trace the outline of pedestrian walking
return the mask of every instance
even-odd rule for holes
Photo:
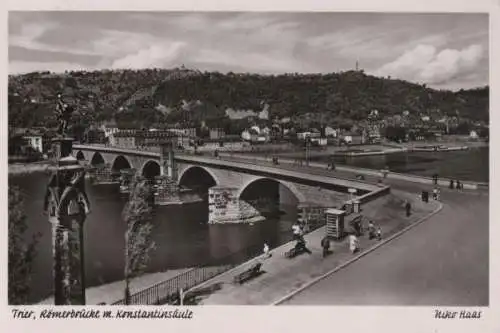
[[[321,244],[323,251],[323,257],[325,257],[330,253],[329,248],[330,250],[330,242],[327,236],[326,236],[321,240]]]
[[[411,214],[411,205],[409,201],[407,200],[405,204],[406,216],[407,217],[409,217]]]
[[[438,188],[436,187],[434,187],[433,192],[433,198],[434,200],[438,200]]]
[[[370,240],[374,238],[375,238],[375,227],[372,221],[370,220],[368,224],[369,238]]]
[[[458,180],[456,180],[456,189],[459,190],[460,190],[462,185],[460,181]]]
[[[450,179],[449,186],[450,189],[454,189],[454,182],[455,181],[451,180]]]
[[[295,240],[299,240],[301,237],[301,230],[299,225],[297,224],[299,223],[295,223],[292,227],[293,236]]]
[[[271,252],[270,254],[270,249],[267,243],[264,243],[263,251],[264,255],[264,258],[268,258],[272,256]]]
[[[435,175],[434,173],[432,177],[433,179],[433,184],[436,185],[438,184],[438,175],[436,172]]]
[[[376,236],[378,241],[381,241],[381,228],[379,225],[377,228]]]
[[[349,244],[350,250],[352,254],[356,253],[359,249],[359,243],[357,237],[354,235],[350,235]]]

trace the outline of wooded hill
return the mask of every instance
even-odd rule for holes
[[[382,117],[399,114],[406,110],[415,117],[422,115],[452,116],[459,115],[462,120],[489,121],[489,86],[456,92],[439,90],[401,80],[371,76],[359,71],[323,74],[294,74],[272,75],[244,74],[193,71],[185,69],[145,69],[141,70],[109,70],[89,72],[67,72],[63,74],[40,72],[23,75],[9,76],[8,84],[9,100],[9,124],[15,127],[54,126],[53,109],[57,93],[62,92],[66,99],[77,104],[80,114],[75,121],[82,126],[87,126],[91,123],[114,119],[121,127],[160,127],[177,124],[198,126],[203,119],[208,126],[232,126],[243,121],[231,120],[226,114],[226,109],[260,111],[268,104],[269,119],[291,118],[334,125],[347,125],[366,118],[371,111],[376,109]]]

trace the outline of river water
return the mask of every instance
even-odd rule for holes
[[[154,237],[157,247],[152,254],[148,272],[155,272],[211,264],[215,259],[250,248],[255,255],[260,251],[264,242],[273,247],[283,244],[291,239],[290,229],[297,216],[296,207],[285,202],[280,209],[286,213],[279,217],[253,224],[215,225],[208,225],[208,207],[206,201],[182,206],[165,206],[156,208],[154,220]],[[85,267],[88,287],[109,283],[123,279],[123,256],[125,224],[120,216],[125,202],[118,192],[117,186],[93,186],[88,184],[87,189],[92,211],[85,224]],[[350,158],[336,158],[338,162],[360,167],[380,169],[387,165],[394,172],[405,172],[429,176],[436,172],[445,177],[487,182],[489,166],[488,147],[457,152],[396,154]],[[50,296],[52,292],[52,263],[51,226],[42,211],[48,175],[42,172],[18,176],[9,175],[9,185],[18,185],[26,196],[24,209],[29,227],[28,234],[38,232],[42,234],[34,267],[31,301],[36,302]]]
[[[489,147],[480,147],[462,151],[438,152],[425,152],[395,153],[383,155],[363,156],[355,157],[335,156],[334,159],[337,163],[360,167],[380,170],[387,165],[392,172],[407,173],[430,177],[435,173],[439,174],[441,177],[481,182],[489,182]],[[325,156],[312,158],[310,160],[329,162],[331,157]]]
[[[258,253],[262,250],[264,242],[273,247],[283,244],[291,239],[290,229],[297,216],[296,207],[285,203],[280,206],[284,214],[279,217],[252,224],[208,225],[208,205],[205,201],[192,204],[156,207],[153,222],[155,226],[153,231],[156,248],[153,252],[147,271],[154,272],[220,263],[230,253],[245,252],[245,256]],[[125,203],[116,185],[104,185],[94,186],[87,183],[87,191],[91,204],[91,213],[87,218],[84,228],[85,246],[85,261],[86,279],[88,287],[109,283],[123,279],[124,262],[123,257],[125,224],[120,216]],[[24,209],[29,227],[28,235],[39,231],[42,235],[37,249],[38,253],[35,263],[30,301],[36,302],[50,296],[52,292],[52,261],[51,226],[43,212],[43,204],[48,175],[42,172],[27,175],[17,176],[9,176],[9,185],[18,185],[26,196]],[[246,258],[242,254],[241,261]]]

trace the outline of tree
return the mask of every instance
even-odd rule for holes
[[[24,197],[19,188],[9,186],[8,191],[9,196],[8,243],[8,302],[12,305],[23,305],[27,304],[29,294],[33,263],[36,256],[36,248],[40,234],[36,234],[32,236],[31,240],[27,241],[26,233],[28,228],[26,221],[26,217],[23,211],[23,207]]]
[[[122,216],[127,225],[127,229],[125,235],[125,270],[124,272],[126,285],[125,288],[125,304],[130,304],[130,295],[129,284],[131,279],[142,274],[146,267],[149,260],[149,253],[155,248],[155,244],[152,238],[152,232],[153,226],[152,221],[151,188],[144,179],[137,178],[133,183],[129,199],[122,212]]]
[[[385,129],[385,137],[390,140],[395,142],[404,141],[406,136],[406,129],[402,127],[396,126],[387,126]]]

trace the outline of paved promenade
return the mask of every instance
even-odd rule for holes
[[[320,244],[325,232],[323,227],[305,236],[308,248],[312,251],[312,255],[304,254],[292,259],[285,258],[284,253],[294,246],[294,241],[272,250],[273,257],[265,259],[261,258],[252,260],[201,285],[197,289],[220,284],[221,289],[201,299],[198,304],[205,304],[266,305],[271,304],[292,291],[334,268],[347,262],[358,255],[350,253],[346,239],[340,242],[332,242],[333,254],[323,259]],[[416,200],[413,195],[396,191],[394,193],[371,202],[363,207],[363,215],[367,218],[373,219],[375,223],[382,226],[383,237],[386,238],[410,225],[437,208],[439,206],[435,202],[427,204],[415,201],[414,206],[416,212],[409,218],[405,217],[403,199]],[[234,276],[252,266],[257,260],[261,260],[263,264],[263,269],[265,273],[241,285],[234,285],[233,280]],[[370,241],[366,235],[360,238],[361,253],[379,243],[375,239]]]
[[[457,191],[441,187],[444,208],[431,218],[341,270],[312,285],[282,304],[290,304],[413,305],[488,305],[489,247],[489,195],[486,189]],[[306,255],[290,260],[281,257],[292,245],[288,244],[276,249],[273,257],[265,262],[263,275],[241,286],[232,284],[232,277],[247,268],[250,263],[214,279],[209,283],[221,283],[224,288],[202,300],[200,304],[271,304],[292,293],[352,258],[345,244],[336,244],[335,254],[325,259],[321,258],[319,242],[325,230],[317,230],[306,237],[313,252],[311,256]],[[412,199],[417,199],[421,190],[432,190],[432,185],[423,183],[388,178],[383,181],[397,194],[404,190]],[[282,163],[281,168],[307,168],[313,174],[349,177],[353,177],[356,170],[330,171],[317,167],[296,166]],[[366,182],[376,182],[380,176],[366,175]],[[363,240],[362,244],[368,247],[372,245]],[[252,161],[251,163],[270,163],[265,161]],[[378,201],[369,204],[378,205]]]
[[[409,232],[394,240],[387,246],[382,247],[342,270],[331,275],[294,296],[282,304],[289,305],[388,305],[488,306],[489,257],[488,228],[489,224],[488,203],[488,196],[484,194],[471,196],[457,193],[447,192],[443,210]]]
[[[86,288],[86,305],[96,305],[100,303],[112,304],[112,303],[123,299],[124,295],[125,281],[118,281],[94,287]],[[165,272],[151,273],[145,274],[131,280],[130,286],[131,294],[133,294],[158,283],[167,280],[190,269],[177,269],[175,270],[170,270]],[[38,303],[37,305],[54,304],[54,298],[50,297]]]

